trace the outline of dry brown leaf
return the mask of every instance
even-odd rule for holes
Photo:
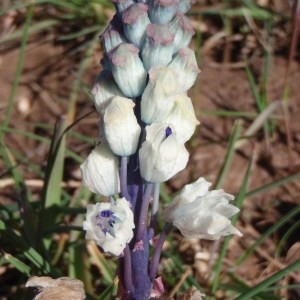
[[[52,299],[59,300],[69,299],[76,300],[83,300],[86,298],[84,290],[84,285],[80,280],[74,279],[67,277],[62,277],[57,279],[53,279],[50,277],[43,276],[43,277],[34,276],[29,279],[26,284],[26,287],[34,287],[38,288],[41,292],[32,300],[54,300]]]
[[[202,300],[202,296],[201,292],[197,289],[195,288],[193,288],[183,294],[177,299],[179,300]]]
[[[295,242],[297,243],[294,243],[290,249],[289,249],[285,259],[285,261],[287,264],[291,264],[295,262],[300,259],[300,242]]]

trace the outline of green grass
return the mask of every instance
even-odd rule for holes
[[[83,281],[89,299],[110,299],[116,288],[115,273],[116,261],[106,256],[94,245],[86,243],[81,227],[87,202],[92,203],[98,199],[84,188],[68,189],[61,186],[65,169],[65,157],[71,158],[79,165],[83,159],[78,153],[77,149],[71,149],[68,142],[71,137],[87,147],[94,145],[94,139],[79,132],[75,126],[85,119],[75,120],[79,101],[83,95],[88,103],[88,86],[83,78],[93,66],[90,58],[95,54],[98,45],[97,38],[107,22],[107,17],[104,11],[113,6],[107,1],[85,1],[81,0],[63,1],[15,1],[9,7],[2,7],[0,15],[5,16],[10,13],[22,12],[24,19],[12,33],[0,37],[1,50],[12,43],[20,44],[20,52],[0,131],[0,154],[3,168],[0,179],[12,178],[14,185],[12,194],[16,195],[17,203],[0,204],[0,266],[7,272],[12,269],[18,271],[14,283],[5,283],[0,292],[11,293],[8,299],[30,299],[30,293],[22,288],[29,276],[38,275],[77,277]],[[22,77],[27,50],[33,37],[51,30],[55,38],[55,42],[73,43],[81,55],[72,84],[69,88],[67,112],[60,119],[55,128],[55,118],[52,124],[25,122],[14,126],[13,114],[15,109],[17,91],[22,82]],[[205,285],[199,282],[192,271],[181,281],[183,275],[192,266],[184,261],[184,256],[178,252],[178,239],[176,231],[168,239],[168,248],[162,258],[164,268],[162,272],[163,279],[169,291],[181,282],[174,293],[178,295],[194,286],[207,294],[206,299],[214,299],[221,290],[228,299],[278,299],[278,290],[290,290],[299,288],[299,285],[284,285],[280,280],[300,267],[300,262],[296,261],[270,275],[255,286],[249,286],[246,279],[236,275],[235,271],[259,246],[280,233],[280,229],[300,215],[300,206],[296,206],[262,233],[260,237],[232,263],[232,267],[225,269],[227,253],[231,237],[227,237],[221,242],[218,257],[208,280]],[[269,78],[272,53],[266,50],[263,54],[262,79],[258,81],[252,69],[247,65],[245,69],[253,99],[254,112],[221,110],[199,112],[198,116],[226,118],[236,120],[226,146],[227,150],[220,168],[216,172],[215,188],[221,188],[231,170],[238,151],[237,143],[243,140],[243,119],[255,120],[267,110],[270,102],[266,90]],[[237,6],[233,6],[238,2],[224,1],[225,9],[192,10],[191,15],[201,20],[210,16],[221,18],[226,32],[231,35],[236,20],[242,23],[243,31],[250,32],[245,16],[251,17],[254,21],[261,23],[269,38],[275,17],[287,22],[289,16],[256,5],[254,1],[244,0]],[[286,175],[249,191],[254,159],[250,157],[247,172],[240,174],[242,184],[235,200],[236,205],[243,210],[243,203],[259,195],[267,194],[300,178],[300,172]],[[49,149],[47,161],[44,166],[36,164],[6,141],[11,137],[25,137]],[[264,141],[269,144],[278,127],[277,120],[271,115],[267,114],[258,130],[262,130]],[[298,221],[278,240],[274,258],[280,258],[288,240],[299,227]],[[37,194],[26,187],[26,170],[31,172],[44,183],[42,191]],[[168,192],[168,186],[162,186],[160,194],[162,205],[171,201],[172,197]],[[204,38],[199,31],[196,37],[196,52],[200,54]],[[42,20],[38,16],[38,9],[45,9],[48,17]],[[68,27],[69,31],[63,34],[57,33],[62,26]],[[45,135],[36,134],[35,130],[43,128]],[[160,218],[158,224],[162,229],[164,221]],[[254,133],[248,140],[255,141],[256,137]],[[233,223],[237,222],[239,216],[234,216]],[[23,131],[22,125],[31,131]],[[264,42],[270,44],[268,37]]]

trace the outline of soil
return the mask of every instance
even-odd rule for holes
[[[225,40],[221,38],[217,43],[211,44],[211,38],[218,29],[218,22],[208,18],[202,25],[208,28],[204,33],[204,46],[198,55],[201,72],[195,86],[189,93],[192,99],[201,123],[189,145],[191,154],[188,168],[177,175],[167,185],[167,190],[172,192],[201,176],[214,183],[225,157],[229,138],[237,121],[242,121],[242,135],[246,133],[258,114],[258,110],[253,97],[242,58],[245,52],[251,59],[249,65],[255,75],[255,80],[259,88],[263,75],[263,46],[257,42],[252,48],[247,45],[245,37],[237,42],[232,42],[229,61],[222,61]],[[83,55],[83,41],[57,42],[57,32],[51,31],[31,37],[27,46],[20,84],[15,98],[10,126],[13,130],[6,135],[5,143],[16,156],[16,162],[35,198],[39,199],[43,179],[27,166],[27,162],[44,167],[46,163],[49,145],[18,133],[19,131],[37,134],[46,138],[51,138],[53,127],[58,118],[67,114],[70,92],[75,81]],[[239,191],[251,158],[254,158],[248,191],[300,171],[300,64],[297,54],[291,62],[288,85],[290,94],[285,101],[282,97],[286,81],[285,73],[288,61],[287,53],[290,37],[290,26],[286,25],[278,25],[281,35],[274,38],[269,74],[266,93],[268,105],[274,104],[276,109],[272,116],[275,126],[273,131],[267,140],[261,127],[256,131],[238,147],[229,170],[221,186],[229,193],[236,195]],[[244,200],[241,215],[237,226],[245,235],[241,238],[232,238],[226,262],[230,268],[234,260],[269,228],[291,209],[300,203],[300,179],[295,179],[287,184]],[[275,248],[283,233],[292,223],[288,225],[269,238],[240,266],[236,270],[246,283],[250,285],[256,284],[300,256],[299,243],[299,235],[290,235],[281,257],[274,257]],[[1,45],[0,51],[0,122],[4,119],[20,52],[19,40]],[[94,110],[92,102],[85,90],[92,85],[101,68],[99,62],[102,54],[100,46],[97,46],[89,60],[89,66],[83,74],[81,87],[76,103],[75,120]],[[199,281],[208,280],[207,272],[210,270],[204,255],[219,245],[207,242],[194,242],[181,238],[180,251],[184,254],[189,244],[192,259],[188,263]],[[0,204],[15,202],[13,184],[3,163],[0,161]],[[74,126],[73,130],[96,141],[98,133],[98,114],[94,112]],[[65,182],[80,187],[79,164],[69,157],[66,160]],[[86,157],[92,145],[70,136],[67,142],[69,148],[81,157]],[[246,117],[219,116],[208,113],[220,110],[254,113]],[[300,272],[294,272],[283,280],[300,284]],[[300,292],[296,290],[291,293],[284,292],[281,296],[285,299],[300,299]],[[296,216],[293,221],[297,221],[300,216]],[[288,132],[291,138],[288,145]],[[221,292],[219,298],[224,298]]]

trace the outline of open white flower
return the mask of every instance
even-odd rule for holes
[[[239,236],[243,236],[241,232],[231,224],[230,218],[240,210],[228,202],[234,199],[233,195],[225,193],[222,189],[209,191],[208,190],[211,183],[207,182],[204,178],[199,178],[197,181],[184,187],[178,196],[175,197],[172,203],[165,208],[164,215],[165,220],[177,227],[184,236],[192,238],[215,240],[230,234],[235,234]]]
[[[133,215],[129,202],[124,198],[116,199],[115,205],[114,203],[98,203],[94,205],[88,205],[87,210],[86,219],[83,223],[83,229],[86,230],[86,239],[94,240],[105,252],[109,252],[114,255],[117,256],[121,255],[127,243],[129,243],[133,236],[133,230],[134,226]]]
[[[168,116],[165,118],[165,122],[173,125],[176,132],[177,138],[180,143],[184,143],[190,139],[194,132],[196,127],[199,123],[195,115],[195,113],[191,99],[187,95],[184,94],[175,96],[174,105]]]
[[[139,151],[139,159],[141,175],[146,181],[156,183],[166,181],[183,169],[184,169],[188,161],[189,154],[184,145],[178,141],[176,134],[172,125],[161,123],[154,123],[146,127],[146,141],[144,141],[140,150]]]
[[[118,165],[118,160],[117,158],[105,142],[104,142],[99,145],[97,145],[93,151],[89,155],[85,161],[80,165],[82,176],[82,181],[86,188],[95,193],[99,194],[103,196],[112,196],[120,191],[120,183]]]

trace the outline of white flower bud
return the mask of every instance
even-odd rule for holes
[[[110,54],[110,58],[112,66],[112,71],[114,78],[122,92],[126,95],[124,96],[131,98],[140,96],[144,90],[146,83],[147,77],[147,73],[139,56],[139,49],[132,44],[121,44],[113,50]]]
[[[147,34],[145,42],[142,51],[142,56],[144,64],[146,71],[153,67],[160,66],[165,66],[171,61],[173,52],[173,47],[174,35],[171,31],[168,24],[149,24],[147,28]]]
[[[172,19],[177,9],[178,0],[149,0],[149,16],[152,23],[166,24],[167,23]]]
[[[178,6],[178,11],[179,11],[184,14],[187,12],[196,1],[197,0],[180,0]]]
[[[116,155],[123,156],[127,156],[131,155],[135,153],[137,149],[141,129],[138,123],[135,115],[133,109],[135,105],[131,99],[120,97],[114,97],[109,104],[106,109],[104,115],[104,125],[105,135],[111,149]]]
[[[179,49],[184,48],[188,46],[194,34],[195,33],[191,24],[189,20],[186,16],[179,12],[177,12],[175,16],[169,24],[171,32],[175,35],[175,36],[173,44],[173,53],[176,53]]]
[[[88,205],[87,210],[86,219],[83,223],[83,228],[86,232],[86,239],[94,240],[105,252],[109,252],[117,257],[122,254],[126,244],[130,242],[133,236],[134,223],[133,214],[128,201],[124,197],[116,200],[115,204],[113,203],[98,203],[94,205]]]
[[[84,162],[80,165],[82,176],[82,181],[86,188],[95,193],[99,194],[103,196],[110,196],[120,192],[120,185],[118,165],[118,160],[117,158],[105,143],[101,143],[92,151]]]
[[[190,98],[184,94],[183,95],[179,95],[175,97],[174,105],[171,111],[167,117],[166,116],[165,122],[172,125],[175,130],[177,138],[180,143],[184,143],[190,139],[194,132],[196,127],[199,123],[196,117],[192,102]]]
[[[114,96],[124,96],[124,95],[119,88],[116,83],[111,73],[110,72],[105,70],[100,73],[95,84],[91,90],[91,94],[93,95],[94,99],[94,104],[96,108],[96,109],[100,115],[103,115],[106,108],[106,107]]]
[[[162,122],[170,112],[173,106],[176,93],[179,85],[177,72],[170,68],[164,67],[158,68],[151,68],[149,72],[149,80],[144,92],[142,96],[141,105],[141,118],[146,124]]]
[[[192,87],[195,81],[197,76],[200,72],[199,67],[198,69],[197,61],[195,56],[194,51],[189,48],[183,48],[178,51],[178,52],[174,57],[170,63],[169,62],[168,67],[173,68],[178,74],[178,81],[180,84],[179,88],[178,86],[178,90],[181,94],[185,92]]]
[[[113,3],[115,3],[118,13],[121,14],[123,12],[129,7],[135,3],[134,0],[112,0]]]
[[[139,48],[143,46],[146,36],[146,29],[150,21],[148,17],[148,6],[141,3],[131,5],[123,14],[122,17],[124,25],[124,32],[129,41]]]
[[[108,26],[100,37],[103,47],[105,52],[108,53],[113,49],[122,43],[126,43],[126,39],[123,33],[122,23],[119,19],[117,15],[114,15],[113,19],[111,21]]]
[[[139,157],[140,171],[141,175],[146,181],[156,183],[166,181],[183,169],[184,169],[188,161],[189,154],[182,143],[179,143],[177,139],[176,134],[171,127],[166,124],[159,123],[155,123],[146,127],[146,138],[139,152]]]
[[[235,234],[239,236],[243,236],[241,232],[231,224],[230,218],[240,210],[228,202],[234,199],[232,195],[225,193],[222,189],[218,190],[208,191],[209,187],[212,184],[208,182],[203,178],[199,178],[196,182],[185,186],[182,190],[166,208],[163,215],[167,223],[171,223],[180,230],[180,231],[185,237],[203,239],[215,240],[230,234]]]

